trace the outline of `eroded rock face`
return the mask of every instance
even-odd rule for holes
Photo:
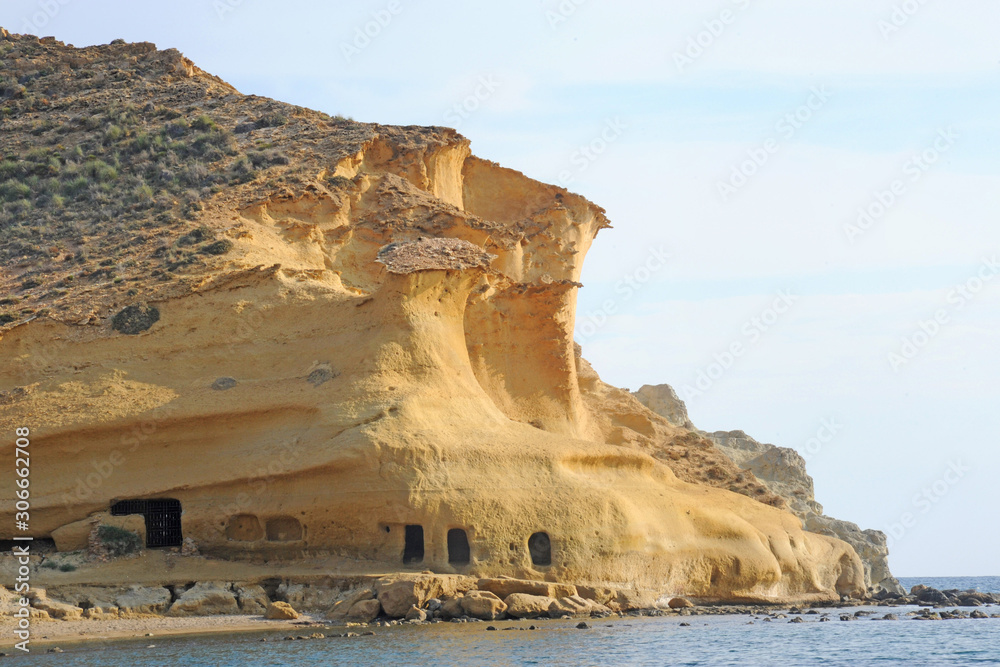
[[[825,515],[812,514],[803,518],[806,530],[840,539],[851,545],[859,555],[865,568],[865,580],[870,594],[877,595],[884,592],[899,595],[904,594],[904,589],[891,572],[888,565],[888,556],[889,552],[885,533],[874,529],[863,530],[853,523],[832,518]]]
[[[633,394],[641,403],[655,413],[663,417],[675,426],[691,429],[695,428],[688,417],[686,406],[670,385],[663,384],[659,385],[645,385]]]
[[[33,498],[33,528],[47,536],[125,499],[170,498],[182,505],[181,528],[207,557],[302,559],[326,551],[384,573],[409,568],[455,574],[453,589],[399,578],[377,586],[377,601],[389,616],[400,617],[433,597],[459,599],[461,577],[630,583],[713,600],[827,600],[864,591],[863,567],[853,547],[840,540],[804,531],[783,500],[736,467],[701,435],[648,409],[631,394],[603,383],[573,343],[576,299],[585,253],[608,221],[601,208],[574,194],[472,156],[467,138],[442,128],[402,128],[334,121],[314,112],[243,96],[178,57],[146,45],[132,62],[101,46],[84,54],[53,43],[41,55],[54,61],[86,56],[87,63],[136,69],[114,92],[121,103],[168,104],[177,99],[211,99],[214,119],[187,122],[225,124],[232,136],[217,132],[238,155],[265,139],[297,160],[186,207],[196,229],[154,228],[159,240],[136,237],[137,266],[168,276],[129,282],[129,291],[68,288],[50,316],[6,325],[0,340],[0,390],[11,399],[0,406],[0,429],[31,422],[36,466],[47,476]],[[131,304],[155,304],[159,319],[134,335],[115,330],[113,316]],[[281,594],[291,601],[329,609],[340,593],[287,588]],[[22,276],[2,277],[34,302],[49,293]],[[169,591],[166,598],[134,594],[120,606],[138,609],[169,604]],[[11,529],[13,498],[6,487],[0,493],[0,531]],[[233,243],[224,256],[200,251],[222,235]],[[139,114],[135,122],[169,134],[177,127]],[[461,559],[449,552],[449,532],[465,532]],[[18,115],[8,126],[30,138],[29,123]],[[103,100],[104,91],[83,90],[79,102]],[[96,464],[99,485],[80,478]],[[95,235],[115,233],[113,226],[94,224]]]
[[[885,534],[876,530],[862,530],[855,524],[825,516],[821,505],[815,501],[813,480],[807,473],[805,460],[793,449],[758,442],[742,431],[719,431],[706,434],[725,455],[741,468],[750,472],[772,492],[782,497],[787,503],[788,509],[801,519],[807,531],[843,540],[852,546],[863,562],[867,592],[874,595],[883,592],[903,594],[903,589],[888,568],[888,551]],[[686,406],[668,385],[646,386],[633,394],[646,406],[675,423],[684,423],[693,428],[688,420]]]
[[[807,474],[805,460],[793,449],[758,442],[741,431],[720,432],[706,434],[710,439],[731,459],[739,466],[750,471],[775,493],[785,498],[790,510],[798,516],[803,517],[808,514],[823,514],[822,506],[815,501],[813,479]]]
[[[133,586],[128,591],[121,594],[116,598],[116,604],[122,614],[142,615],[151,614],[163,614],[171,606],[171,596],[170,591],[162,587],[151,587]]]
[[[62,620],[80,620],[83,610],[73,605],[50,599],[44,589],[35,589],[32,593],[30,601],[33,608],[46,613],[50,618]]]
[[[235,614],[241,611],[236,596],[231,589],[231,585],[220,582],[199,582],[183,593],[169,608],[168,615],[173,616],[196,616],[230,614]]]
[[[240,612],[244,614],[264,614],[270,602],[270,601],[264,588],[258,585],[243,585],[234,585],[233,590],[236,596]]]

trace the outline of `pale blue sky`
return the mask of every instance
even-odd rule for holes
[[[371,122],[459,126],[477,154],[551,183],[569,174],[571,188],[607,208],[616,229],[603,231],[588,260],[579,307],[581,323],[602,320],[607,298],[616,310],[601,327],[577,328],[586,355],[607,381],[634,389],[646,382],[690,386],[735,342],[745,350],[689,407],[694,422],[707,430],[740,428],[758,438],[807,452],[819,499],[833,515],[887,531],[910,512],[914,520],[894,541],[891,562],[897,575],[1000,575],[1000,533],[992,527],[1000,503],[998,429],[1000,274],[967,301],[949,292],[975,278],[984,260],[1000,252],[1000,41],[1000,10],[989,0],[913,3],[916,13],[895,15],[900,28],[884,34],[902,0],[724,0],[717,2],[530,0],[494,3],[356,1],[182,0],[136,4],[112,0],[6,0],[0,10],[0,26],[46,34],[83,46],[119,38],[176,48],[241,90]],[[941,309],[947,320],[913,359],[894,371],[888,357]],[[897,180],[902,186],[894,204],[851,244],[844,231]],[[654,246],[671,253],[669,264],[632,293],[615,285],[641,267]],[[772,138],[774,150],[735,193],[723,198],[719,185]],[[753,341],[746,332],[755,317],[766,317],[779,290],[791,290],[797,301]],[[391,17],[366,46],[346,56],[345,47],[377,12]],[[624,126],[592,161],[578,152],[614,121]],[[831,417],[840,426],[832,440],[810,454],[809,441]],[[700,38],[704,52],[678,68],[677,55]],[[932,148],[936,162],[914,173],[912,157]],[[808,116],[790,135],[781,119],[798,111]],[[956,137],[943,151],[933,147],[941,130]],[[948,472],[952,464],[969,467],[960,477]],[[473,111],[454,111],[472,96]],[[934,503],[917,497],[927,487]]]

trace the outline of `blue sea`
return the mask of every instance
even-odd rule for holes
[[[902,586],[908,591],[915,585],[922,584],[940,590],[962,590],[973,589],[985,593],[1000,593],[1000,577],[900,577],[899,580]]]
[[[702,616],[654,618],[592,619],[589,629],[576,629],[576,621],[534,621],[537,630],[526,630],[532,621],[377,627],[375,636],[283,642],[284,631],[219,636],[146,638],[139,640],[60,644],[65,653],[46,655],[37,646],[31,656],[9,659],[10,663],[90,667],[113,665],[148,666],[179,665],[205,667],[372,665],[451,667],[469,665],[537,665],[548,667],[587,665],[718,665],[747,666],[850,665],[1000,665],[1000,619],[929,621],[913,621],[903,615],[908,608],[863,607],[880,615],[891,611],[899,615],[900,621],[838,621],[844,610],[819,609],[832,615],[832,622],[817,623],[818,615],[803,615],[804,623],[790,624],[786,618],[768,622],[748,616]],[[905,587],[921,583],[939,588],[977,589],[983,592],[1000,592],[1000,577],[967,578],[909,578],[902,580]],[[989,613],[1000,613],[999,606],[983,608]],[[302,628],[303,635],[316,631],[312,628]]]

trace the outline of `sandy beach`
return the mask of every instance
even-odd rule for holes
[[[59,643],[89,641],[97,641],[146,637],[154,644],[157,637],[181,635],[285,630],[299,634],[304,630],[322,625],[328,625],[309,615],[302,615],[296,621],[267,620],[259,615],[241,615],[227,616],[212,616],[176,618],[151,616],[142,618],[107,620],[36,620],[32,622],[32,647]],[[17,641],[13,633],[14,625],[8,617],[0,620],[0,650],[8,653]]]

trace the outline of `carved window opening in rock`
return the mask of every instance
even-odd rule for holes
[[[404,564],[414,563],[418,563],[422,561],[424,557],[424,533],[422,525],[406,525],[404,535],[405,540],[404,547],[403,560]]]
[[[551,541],[549,535],[544,532],[538,532],[531,535],[528,540],[528,546],[529,552],[533,565],[538,566],[550,566],[552,561],[551,554]]]
[[[266,536],[268,541],[287,542],[294,541],[298,541],[302,539],[302,527],[300,522],[293,517],[285,516],[269,518],[266,523]]]
[[[240,514],[230,517],[226,527],[226,538],[233,541],[256,541],[264,538],[264,531],[257,516],[252,514]]]
[[[181,515],[182,511],[180,501],[175,499],[150,499],[146,500],[125,500],[117,502],[111,507],[111,515],[116,516],[139,514],[143,515],[146,529],[146,548],[174,547],[181,546],[183,542],[183,537],[181,525]]]
[[[465,530],[458,528],[453,528],[448,531],[447,537],[448,555],[449,563],[453,565],[466,565],[470,563],[471,559],[471,551],[466,532]]]

